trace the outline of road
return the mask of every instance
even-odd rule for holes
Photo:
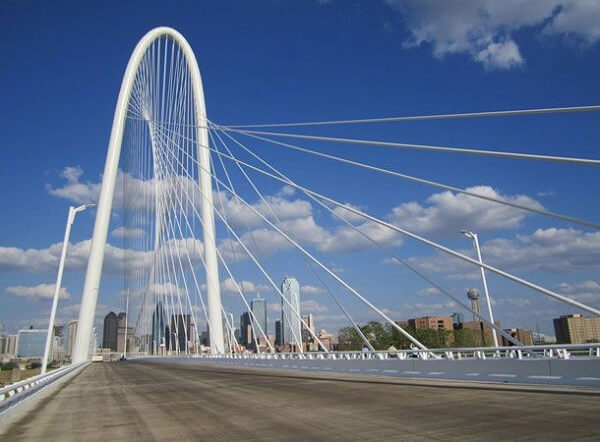
[[[168,363],[130,362],[123,363],[94,363],[39,401],[28,414],[0,429],[0,439],[9,441],[86,440],[210,440],[476,440],[508,439],[535,440],[599,440],[600,395],[572,393],[554,393],[532,390],[514,390],[482,385],[475,387],[457,383],[440,386],[417,381],[413,384],[346,376],[338,380],[290,372],[259,371],[247,369],[191,366]]]

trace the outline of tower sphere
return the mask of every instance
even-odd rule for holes
[[[468,290],[467,294],[468,298],[472,300],[476,300],[480,298],[480,294],[478,290],[476,288],[472,288]]]

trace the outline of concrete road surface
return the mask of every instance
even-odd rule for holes
[[[483,385],[416,383],[361,378],[326,379],[292,372],[255,371],[246,369],[191,366],[130,361],[125,363],[94,363],[37,402],[30,412],[0,429],[0,440],[13,441],[61,440],[102,441],[207,440],[453,440],[600,440],[600,395],[571,392],[554,393],[522,389],[513,390]]]

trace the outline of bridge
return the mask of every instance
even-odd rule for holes
[[[0,389],[0,418],[4,420],[0,434],[8,440],[62,439],[275,439],[592,438],[599,436],[595,423],[600,406],[600,343],[527,345],[495,322],[485,274],[492,274],[538,295],[595,317],[600,314],[598,308],[483,261],[475,232],[464,231],[475,242],[476,257],[457,251],[389,219],[314,189],[307,180],[296,180],[258,152],[256,143],[390,178],[436,188],[472,199],[595,231],[599,224],[526,201],[459,187],[318,150],[319,143],[435,153],[497,158],[509,161],[539,161],[578,167],[600,166],[598,159],[406,143],[308,133],[307,129],[450,119],[489,118],[591,112],[600,110],[600,106],[572,107],[292,123],[225,125],[208,120],[199,67],[190,45],[179,32],[162,26],[147,33],[133,51],[119,93],[103,176],[82,298],[72,364]],[[465,312],[492,337],[493,345],[443,348],[429,347],[319,253],[328,238],[306,238],[316,234],[309,221],[289,223],[280,201],[263,191],[265,179],[303,196],[339,224],[340,241],[351,237],[374,248],[387,262],[399,266]],[[90,363],[93,331],[109,227],[116,212],[124,232],[123,288],[134,335],[126,362]],[[289,278],[280,286],[263,261],[274,238],[280,248],[291,250],[321,285],[319,291],[330,298],[363,350],[337,351],[302,314],[296,280]],[[400,238],[417,242],[476,270],[482,276],[487,312],[479,310],[479,293],[470,292],[470,305],[396,250]],[[265,282],[261,289],[281,302],[281,349],[267,335],[265,322],[251,306],[249,282],[242,279],[252,268]],[[376,336],[358,325],[349,304],[380,320],[406,347],[379,349]],[[248,313],[244,343],[236,333],[229,300],[221,299],[224,284]],[[206,349],[201,340],[201,329],[208,330]]]

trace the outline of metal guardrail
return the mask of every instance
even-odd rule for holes
[[[0,413],[12,405],[37,391],[43,387],[84,366],[90,362],[84,362],[77,364],[73,364],[56,369],[42,375],[38,375],[25,380],[14,383],[4,387],[0,388]]]
[[[600,343],[592,343],[588,344],[572,344],[496,347],[452,348],[420,350],[416,349],[373,351],[346,351],[291,353],[240,353],[216,355],[204,354],[191,354],[186,356],[192,358],[259,359],[279,360],[283,359],[330,360],[343,360],[376,359],[380,360],[393,359],[407,360],[413,358],[424,360],[434,360],[438,359],[447,360],[478,359],[516,359],[520,360],[529,359],[560,359],[564,360],[586,358],[600,358]],[[145,356],[149,357],[168,358],[172,356]],[[186,357],[180,354],[171,357]]]

